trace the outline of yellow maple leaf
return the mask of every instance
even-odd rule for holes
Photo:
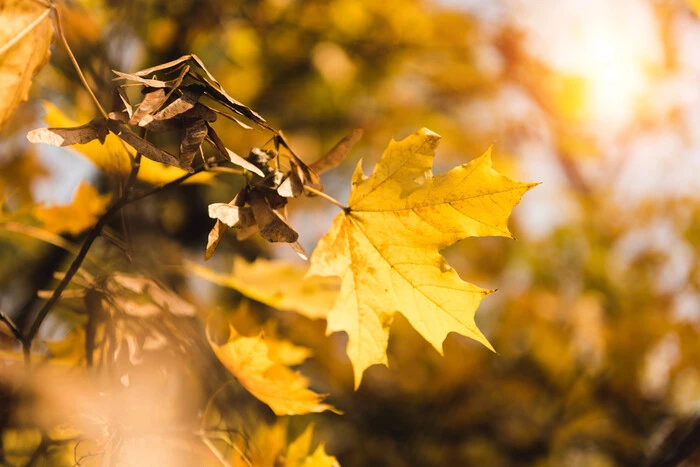
[[[116,135],[109,132],[103,145],[97,140],[90,141],[89,143],[70,146],[70,149],[75,151],[89,160],[100,169],[106,172],[127,175],[131,169],[131,165],[129,157],[125,151],[124,146]],[[156,185],[168,183],[186,174],[186,172],[180,168],[159,163],[143,157],[137,180]],[[49,127],[60,128],[66,128],[80,126],[78,122],[70,118],[54,105],[49,102],[42,102],[46,112],[45,121]],[[208,172],[200,172],[183,183],[208,183],[212,180],[213,174]],[[128,150],[134,155],[134,150],[127,146]]]
[[[232,274],[221,274],[192,262],[187,263],[188,269],[203,278],[218,285],[235,289],[247,297],[278,309],[296,312],[313,319],[325,318],[335,302],[338,292],[338,281],[334,278],[305,278],[307,268],[283,261],[270,261],[260,258],[251,264],[241,258],[235,258]]]
[[[463,281],[438,251],[469,236],[511,236],[507,226],[507,218],[524,193],[535,184],[514,182],[491,168],[490,150],[468,164],[461,165],[444,174],[433,177],[431,169],[439,135],[425,128],[399,142],[391,141],[370,178],[364,175],[360,163],[354,173],[348,208],[335,218],[330,231],[321,239],[312,256],[309,274],[342,277],[340,296],[328,316],[328,332],[345,331],[348,335],[347,351],[354,368],[356,388],[364,370],[372,364],[387,364],[386,350],[390,325],[395,312],[401,312],[417,331],[441,353],[443,341],[449,332],[458,332],[493,348],[475,325],[474,316],[481,299],[491,292]]]
[[[266,404],[278,415],[296,415],[335,409],[331,406],[322,402],[326,396],[314,392],[308,388],[309,382],[304,376],[273,359],[274,355],[280,353],[270,350],[275,346],[276,341],[262,336],[248,337],[240,336],[231,326],[229,339],[227,343],[220,346],[210,340],[210,344],[216,355],[225,367],[235,375],[240,384],[258,399]]]
[[[68,205],[47,207],[41,206],[34,208],[33,215],[42,222],[45,230],[55,234],[67,233],[71,235],[76,236],[94,225],[97,221],[99,216],[104,213],[111,199],[111,194],[100,195],[94,187],[83,181],[76,190],[72,203]]]
[[[231,465],[236,466],[277,467],[339,467],[339,463],[335,457],[327,454],[322,443],[317,446],[315,450],[311,453],[314,430],[314,423],[309,424],[303,432],[290,442],[289,418],[277,418],[273,424],[259,423],[251,430],[250,437],[236,449],[232,450]]]
[[[49,16],[50,9],[43,6],[38,2],[23,0],[3,0],[0,4],[0,89],[2,89],[2,99],[0,103],[0,128],[7,121],[19,104],[27,99],[33,76],[40,70],[47,61],[50,55],[49,48],[54,34]]]
[[[336,457],[326,454],[324,444],[319,444],[312,454],[311,447],[314,429],[314,423],[308,425],[301,435],[289,444],[285,458],[284,467],[340,467]]]

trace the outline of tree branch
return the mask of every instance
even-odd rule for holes
[[[4,322],[9,328],[16,338],[21,341],[22,339],[22,333],[12,319],[1,310],[0,311],[0,321]]]
[[[117,213],[123,206],[127,204],[131,193],[131,189],[136,180],[140,167],[141,154],[137,154],[134,160],[124,191],[120,197],[100,218],[96,224],[89,230],[87,235],[77,256],[47,302],[43,305],[28,332],[21,338],[25,360],[25,365],[30,366],[30,354],[31,344],[45,318],[56,303],[60,299],[61,295],[81,266],[94,242],[98,237],[102,229],[113,215]]]

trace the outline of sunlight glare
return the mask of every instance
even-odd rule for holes
[[[601,28],[589,36],[589,42],[580,45],[580,70],[587,83],[587,106],[586,113],[592,121],[604,126],[620,127],[630,122],[638,112],[641,98],[650,84],[644,60],[630,38],[623,35],[618,29]]]
[[[651,84],[649,70],[661,61],[662,47],[654,12],[648,3],[637,0],[593,0],[586,2],[578,2],[570,0],[544,0],[534,9],[529,1],[512,0],[514,20],[526,34],[526,46],[533,55],[557,71],[582,77],[586,84],[586,102],[582,111],[593,130],[608,132],[620,130],[632,121],[638,113],[642,99]]]

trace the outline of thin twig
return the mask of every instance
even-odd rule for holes
[[[44,19],[51,13],[51,9],[47,9],[21,31],[16,35],[9,41],[0,48],[0,57],[1,57],[26,35],[30,32]]]
[[[196,172],[194,173],[188,173],[170,182],[142,192],[134,195],[123,204],[130,204],[165,190],[174,186],[179,185],[191,177],[201,172]]]
[[[79,252],[63,278],[59,283],[50,299],[44,304],[26,335],[22,339],[22,344],[25,357],[25,364],[30,365],[30,354],[31,342],[36,335],[42,323],[56,302],[60,299],[61,295],[81,266],[94,242],[98,237],[102,229],[113,215],[117,213],[123,206],[127,204],[132,187],[136,180],[140,167],[140,161],[141,155],[137,154],[122,195],[99,219],[95,226],[90,229]]]
[[[241,174],[245,173],[236,169],[218,166],[214,164],[211,164],[207,166],[201,166],[195,169],[194,173],[187,173],[176,179],[162,185],[157,186],[148,190],[135,194],[127,200],[125,204],[130,204],[160,192],[181,184],[190,178],[200,173],[207,171],[214,172],[223,171],[219,169],[227,169],[227,173]]]
[[[231,465],[230,464],[213,443],[212,441],[205,437],[200,437],[201,441],[206,445],[223,466],[227,467]]]
[[[304,189],[307,191],[324,199],[335,205],[344,211],[348,212],[349,208],[345,206],[334,198],[319,190],[307,185],[304,185]]]
[[[21,341],[22,339],[22,333],[12,319],[1,310],[0,311],[0,321],[5,322],[6,324],[17,339]]]
[[[71,62],[79,77],[83,85],[103,117],[107,120],[108,115],[96,97],[89,85],[66,39],[62,26],[60,15],[58,8],[54,6],[53,10],[55,21],[56,31],[60,39],[70,58]]]

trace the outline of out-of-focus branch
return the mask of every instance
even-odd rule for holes
[[[25,365],[30,366],[30,355],[31,344],[45,318],[56,303],[60,299],[61,295],[81,266],[94,242],[98,237],[102,229],[113,215],[117,213],[123,206],[127,204],[131,193],[131,189],[135,183],[140,167],[141,154],[137,154],[124,190],[120,197],[100,218],[96,224],[89,231],[78,254],[71,265],[63,278],[59,283],[49,300],[44,304],[26,335],[22,337],[23,352],[25,357]]]
[[[59,9],[54,5],[52,9],[55,21],[54,21],[56,32],[68,54],[71,62],[79,77],[81,82],[93,101],[103,117],[106,119],[108,116],[106,112],[98,100],[88,83],[72,51],[72,50],[67,41],[63,29]]]
[[[22,333],[12,319],[1,310],[0,311],[0,321],[5,323],[9,328],[16,338],[21,341],[22,339]]]

